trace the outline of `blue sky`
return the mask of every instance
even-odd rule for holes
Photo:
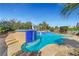
[[[63,4],[58,4],[60,3],[56,4],[52,3],[51,4],[45,3],[40,4],[42,3],[37,4],[39,3],[35,4],[29,4],[25,3],[21,4],[23,3],[19,4],[21,3],[17,4],[18,3],[11,4],[13,3],[8,4],[4,3],[6,4],[0,4],[0,20],[5,18],[8,19],[13,19],[14,18],[18,20],[18,21],[27,22],[25,21],[30,21],[34,24],[38,24],[44,21],[46,22],[51,26],[72,26],[76,25],[77,22],[79,22],[79,18],[77,16],[78,9],[73,12],[72,15],[71,14],[69,18],[65,18],[61,16],[60,12],[63,8]]]

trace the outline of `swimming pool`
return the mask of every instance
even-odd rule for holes
[[[33,52],[40,51],[40,49],[49,44],[59,44],[65,42],[60,38],[63,38],[63,36],[61,35],[50,32],[37,32],[37,38],[35,39],[38,39],[34,42],[32,42],[28,44],[24,43],[21,48],[23,50],[21,51],[28,52]]]

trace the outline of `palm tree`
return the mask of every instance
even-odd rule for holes
[[[78,8],[79,8],[79,3],[67,3],[66,5],[65,3],[63,10],[62,8],[61,14],[67,17],[68,16],[75,10]]]

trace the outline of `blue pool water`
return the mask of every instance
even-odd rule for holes
[[[35,39],[38,39],[34,42],[32,42],[28,44],[24,43],[21,48],[23,50],[21,51],[28,52],[33,52],[36,51],[34,52],[38,51],[45,46],[49,44],[60,44],[65,42],[60,38],[63,38],[63,36],[61,36],[61,35],[49,32],[37,32],[37,38]]]

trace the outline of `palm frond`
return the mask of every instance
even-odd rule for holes
[[[62,15],[65,16],[69,16],[73,11],[79,7],[79,3],[69,3],[68,5],[67,3],[61,12]]]

